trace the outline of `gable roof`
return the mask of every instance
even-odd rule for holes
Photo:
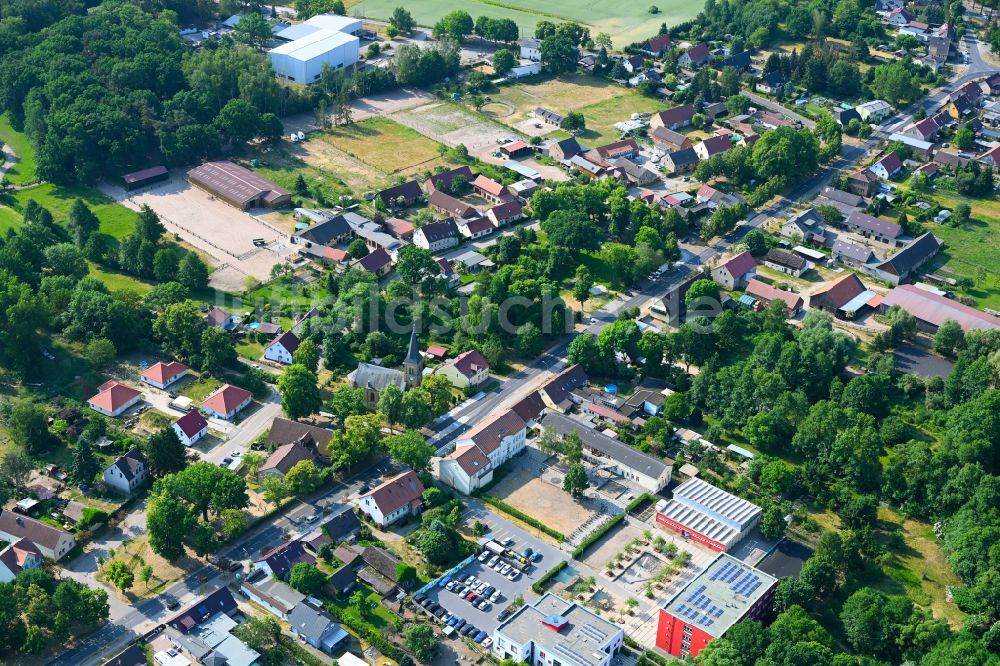
[[[13,536],[18,539],[25,538],[38,545],[49,550],[54,550],[65,531],[29,517],[6,510],[0,510],[0,531]]]
[[[914,270],[926,262],[938,252],[942,244],[938,239],[928,232],[923,234],[908,244],[894,255],[878,266],[880,270],[905,278]]]
[[[463,176],[471,183],[473,176],[470,166],[464,165],[459,167],[433,175],[425,181],[425,187],[441,188],[450,190],[454,178],[459,175]]]
[[[146,666],[147,662],[146,654],[138,643],[134,643],[123,651],[102,664],[102,666]]]
[[[109,468],[117,468],[127,481],[131,481],[137,477],[140,471],[145,465],[144,455],[136,448],[133,448],[126,453],[118,457]]]
[[[693,147],[688,147],[669,153],[667,156],[672,164],[676,167],[686,166],[698,162],[699,158]]]
[[[563,122],[564,118],[563,116],[550,110],[541,107],[537,107],[534,111],[534,116],[545,120],[553,124],[559,125]]]
[[[832,247],[832,253],[836,255],[842,255],[859,262],[864,263],[870,262],[875,256],[873,252],[870,248],[852,243],[838,238],[834,243]]]
[[[768,251],[764,257],[765,261],[769,262],[795,270],[800,270],[805,267],[806,263],[805,259],[797,254],[777,248],[773,248]]]
[[[474,187],[482,190],[494,196],[499,197],[506,194],[506,188],[502,184],[497,182],[492,179],[480,174],[475,179],[472,183]]]
[[[176,629],[182,634],[186,634],[209,618],[220,612],[228,614],[236,610],[238,606],[227,586],[222,586],[216,590],[195,600],[192,604],[164,622]]]
[[[348,375],[348,379],[357,387],[369,388],[375,391],[382,391],[387,385],[394,384],[403,391],[405,388],[405,378],[403,373],[396,369],[383,367],[368,363],[360,362],[357,368]]]
[[[844,225],[857,227],[863,229],[891,238],[899,237],[903,232],[902,227],[895,223],[871,216],[861,210],[850,213]]]
[[[277,416],[271,423],[268,439],[269,442],[280,445],[292,443],[307,434],[321,447],[327,446],[332,438],[333,432],[320,427],[302,423]]]
[[[825,301],[831,306],[838,309],[867,290],[865,286],[855,273],[848,273],[837,279],[823,284],[809,294],[810,298],[819,298]]]
[[[487,455],[499,448],[503,439],[524,430],[526,423],[514,410],[509,409],[490,415],[460,437],[459,443],[473,442]]]
[[[359,501],[369,497],[384,515],[390,514],[406,505],[420,500],[424,491],[424,487],[415,472],[410,470],[389,479],[367,493],[359,497]]]
[[[376,196],[381,198],[386,205],[390,205],[395,201],[401,198],[408,200],[413,200],[419,198],[422,192],[418,183],[414,180],[410,180],[403,183],[381,190]]]
[[[454,221],[448,220],[429,223],[417,229],[416,233],[421,233],[429,243],[455,237],[458,232]]]
[[[147,369],[141,376],[147,379],[161,384],[165,384],[169,383],[179,376],[188,371],[189,367],[177,361],[171,361],[169,362],[159,362]]]
[[[585,447],[597,452],[623,465],[654,479],[660,478],[665,472],[669,474],[671,466],[662,460],[643,453],[632,447],[599,432],[576,420],[559,413],[546,413],[541,422],[542,429],[551,430],[563,437],[574,431],[579,435]]]
[[[690,141],[686,136],[675,131],[665,126],[661,126],[653,129],[648,135],[654,140],[676,146],[680,149],[686,143],[690,143]]]
[[[361,524],[359,518],[349,506],[343,506],[341,511],[335,514],[320,525],[325,531],[334,543],[338,543],[360,527]]]
[[[298,603],[288,615],[288,622],[300,635],[319,643],[332,625],[335,625],[341,632],[346,634],[334,620],[331,616],[324,611],[316,609],[304,603]]]
[[[891,175],[901,169],[903,165],[902,161],[897,153],[893,152],[889,152],[875,164],[880,165]]]
[[[191,409],[188,413],[176,420],[174,424],[189,438],[194,436],[200,432],[208,426],[207,420],[204,417],[197,409]]]
[[[266,562],[275,577],[282,578],[295,564],[302,563],[316,564],[315,558],[306,552],[300,540],[293,540],[284,543],[269,551],[255,560],[255,563]]]
[[[352,228],[346,218],[342,215],[338,215],[334,217],[309,227],[295,234],[300,238],[319,245],[326,245],[352,232]]]
[[[631,139],[627,139],[600,146],[595,149],[597,153],[602,159],[607,160],[626,155],[638,152],[639,147],[635,140]]]
[[[271,347],[276,345],[280,345],[286,349],[290,354],[294,354],[301,343],[298,337],[292,331],[287,331],[276,338],[267,347]]]
[[[12,575],[16,576],[32,558],[42,560],[42,555],[36,544],[30,540],[22,537],[2,550],[0,550],[0,562]]]
[[[665,34],[659,34],[648,41],[645,45],[646,50],[653,53],[658,53],[663,51],[669,47],[671,43],[671,39],[669,35]]]
[[[224,384],[202,401],[203,406],[215,412],[225,414],[229,414],[245,401],[252,398],[251,392],[241,388],[228,384]]]
[[[555,142],[548,147],[549,150],[557,146],[566,156],[572,156],[580,153],[584,151],[584,147],[573,137],[569,137]]]
[[[886,307],[898,305],[915,317],[936,326],[940,326],[944,321],[950,319],[957,322],[965,332],[974,329],[1000,329],[1000,318],[950,299],[919,288],[913,285],[900,285],[888,293],[882,300],[882,305]]]
[[[394,554],[380,547],[370,545],[365,547],[361,554],[361,559],[370,567],[383,576],[391,581],[397,581],[396,566],[400,561]]]
[[[488,210],[492,217],[497,220],[504,220],[519,216],[523,214],[523,206],[519,200],[513,198],[513,200],[496,205]]]
[[[510,408],[526,423],[535,419],[540,415],[545,408],[545,404],[537,390],[534,391],[514,405]]]
[[[665,110],[655,114],[660,120],[663,125],[668,127],[675,124],[690,121],[693,117],[695,112],[693,104],[685,104],[680,106]]]
[[[720,70],[728,66],[732,66],[738,71],[751,68],[752,60],[749,51],[744,51],[740,53],[732,55],[716,63],[715,67]]]
[[[456,446],[455,450],[443,459],[456,461],[459,466],[468,476],[472,476],[477,473],[490,467],[490,463],[489,459],[482,451],[479,447],[473,444]]]
[[[141,395],[140,391],[119,382],[113,380],[99,386],[99,392],[88,400],[88,404],[113,412],[117,411],[132,400]]]
[[[727,137],[721,136],[714,136],[705,139],[701,142],[709,157],[726,152],[732,147],[732,143]]]
[[[859,207],[864,205],[864,199],[858,195],[831,187],[827,186],[821,192],[821,196],[829,200],[848,206],[855,207]]]
[[[385,249],[380,247],[361,258],[355,263],[366,271],[376,273],[393,262],[390,254]]]
[[[566,368],[558,375],[542,386],[539,390],[545,393],[553,403],[558,405],[569,399],[571,392],[583,386],[587,383],[588,377],[580,364],[575,364]]]
[[[710,55],[707,45],[703,43],[700,43],[687,50],[686,54],[692,63],[696,64],[700,64],[705,62],[709,59]]]
[[[775,70],[768,73],[761,77],[761,82],[772,88],[785,82],[787,77],[779,70]]]
[[[477,350],[473,349],[460,354],[446,364],[452,366],[467,378],[471,378],[483,369],[489,370],[490,366],[488,362]]]
[[[803,300],[801,296],[794,292],[782,290],[756,279],[752,279],[747,283],[746,293],[767,301],[782,300],[790,311],[794,311],[802,306]]]
[[[734,278],[738,278],[750,272],[755,271],[757,265],[752,255],[749,251],[745,251],[731,257],[721,264],[717,266],[715,270],[723,269],[730,273]]]
[[[259,468],[258,473],[273,470],[286,474],[299,462],[306,460],[313,461],[316,456],[312,443],[311,435],[307,433],[298,440],[278,447],[267,459],[263,465]]]

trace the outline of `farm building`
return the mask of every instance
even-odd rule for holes
[[[1000,318],[950,299],[919,288],[913,285],[901,285],[889,292],[882,300],[880,309],[886,310],[894,305],[898,305],[912,315],[921,329],[933,332],[946,320],[954,320],[966,331],[977,329],[1000,329]]]
[[[155,183],[164,181],[169,178],[169,173],[165,167],[161,166],[155,166],[150,168],[126,174],[122,178],[123,183],[126,190],[130,191],[144,187]]]
[[[278,208],[290,202],[292,194],[286,190],[243,167],[228,161],[207,162],[187,172],[187,177],[190,182],[232,205],[244,210],[256,207]]]
[[[271,50],[269,54],[273,69],[278,77],[301,84],[312,84],[320,80],[324,66],[328,66],[335,70],[341,70],[357,63],[359,58],[360,41],[357,35],[361,32],[362,22],[358,19],[330,14],[322,14],[312,17],[303,23],[289,27],[276,34],[279,39],[288,41]]]

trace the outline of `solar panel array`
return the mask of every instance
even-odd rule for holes
[[[711,626],[714,622],[714,618],[721,617],[723,610],[712,604],[710,599],[701,595],[704,599],[702,608],[710,606],[707,611],[703,613],[697,608],[682,604],[677,607],[676,612],[682,616],[696,623],[705,627]]]
[[[730,561],[727,561],[714,572],[710,576],[709,580],[720,580],[724,583],[730,583],[734,580],[744,571],[741,567]]]

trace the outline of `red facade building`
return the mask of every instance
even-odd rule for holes
[[[722,636],[729,628],[746,619],[765,621],[771,619],[777,579],[725,553],[720,553],[703,571],[676,594],[660,609],[656,638],[656,646],[677,657],[697,656],[711,640]]]

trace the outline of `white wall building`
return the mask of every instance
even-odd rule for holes
[[[508,409],[487,418],[462,436],[456,443],[455,451],[439,461],[438,474],[441,481],[466,494],[470,494],[492,480],[494,470],[525,448],[527,423],[512,409]]]
[[[103,472],[103,480],[108,486],[125,495],[129,496],[144,483],[147,478],[147,469],[143,455],[137,449],[133,449],[118,458]]]
[[[278,337],[265,347],[264,354],[265,359],[288,365],[292,364],[294,360],[294,354],[300,344],[298,337],[289,330]]]
[[[379,527],[384,528],[406,517],[417,513],[422,506],[422,495],[424,491],[424,487],[414,471],[408,471],[385,482],[368,493],[358,498],[357,503],[358,510],[370,517]]]
[[[343,32],[326,29],[321,29],[270,50],[270,57],[273,69],[278,77],[301,84],[312,84],[319,81],[324,65],[328,65],[335,70],[341,70],[358,63],[360,43],[358,37]]]

